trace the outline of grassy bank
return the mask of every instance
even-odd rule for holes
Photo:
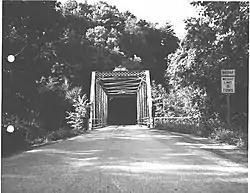
[[[248,134],[243,132],[239,129],[233,126],[229,127],[225,124],[214,123],[214,124],[209,125],[205,125],[197,123],[188,123],[183,121],[183,123],[179,122],[169,121],[171,122],[160,123],[156,123],[155,125],[156,129],[166,130],[168,131],[194,135],[196,136],[205,137],[212,139],[214,139],[221,143],[226,143],[230,145],[234,145],[241,148],[246,149],[248,149]]]
[[[60,140],[64,140],[75,136],[80,135],[86,132],[86,130],[79,130],[68,128],[60,128],[57,130],[45,133],[43,135],[35,136],[28,135],[20,130],[16,130],[16,131],[12,133],[8,133],[6,130],[2,129],[2,157],[5,157],[10,156],[16,153],[24,151],[33,147],[36,146],[47,144]]]

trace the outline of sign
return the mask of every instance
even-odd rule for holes
[[[222,93],[235,93],[235,77],[221,77],[221,83]]]
[[[226,70],[221,70],[221,76],[235,76],[235,69],[228,69]]]
[[[221,87],[222,91],[220,92],[227,94],[226,99],[227,97],[227,121],[230,126],[230,95],[231,93],[235,93],[235,69],[228,69],[226,70],[221,70]]]

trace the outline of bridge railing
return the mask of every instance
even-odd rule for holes
[[[153,119],[150,120],[150,117],[142,117],[144,118],[140,118],[137,123],[140,125],[145,125],[149,126],[154,123],[152,123],[153,121]]]
[[[154,127],[156,127],[173,131],[175,131],[187,133],[195,133],[199,132],[199,130],[203,129],[203,125],[201,124],[199,119],[194,117],[186,116],[188,117],[154,117]]]
[[[192,117],[188,117],[190,116],[186,117],[154,117],[154,121],[158,123],[167,123],[172,122],[178,120],[189,120],[194,118]]]
[[[186,124],[191,125],[195,123],[198,123],[198,119],[197,119],[193,117],[155,117],[150,121],[154,121],[154,125],[161,124],[163,124],[169,126],[176,126],[178,124]],[[93,127],[93,128],[97,128],[107,126],[107,123],[103,123],[101,119],[96,118],[92,119]],[[140,119],[139,118],[138,123],[140,125],[149,125],[150,123],[149,117],[145,117]]]
[[[107,126],[107,123],[103,123],[101,119],[97,118],[93,118],[92,121],[92,128],[98,128]]]

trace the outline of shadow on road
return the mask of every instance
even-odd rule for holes
[[[158,133],[162,135],[173,135],[182,139],[182,143],[178,143],[175,145],[181,145],[186,146],[190,148],[196,147],[197,148],[203,149],[210,152],[214,153],[219,156],[228,160],[248,166],[248,151],[237,147],[232,145],[224,144],[218,142],[214,140],[209,139],[191,135],[189,134],[185,134],[174,132],[166,131],[164,130],[152,129],[151,132]]]
[[[222,192],[247,192],[248,179],[247,177],[248,169],[240,164],[234,163],[221,158],[212,153],[214,150],[227,151],[236,150],[232,147],[220,146],[205,139],[183,134],[164,131],[150,130],[146,127],[134,126],[121,126],[117,127],[108,127],[91,131],[90,133],[49,145],[33,149],[7,159],[2,159],[2,185],[5,189],[5,192],[34,192],[85,192],[89,193],[96,192],[143,192],[147,193],[156,192],[190,192],[194,193],[203,192],[211,193]]]

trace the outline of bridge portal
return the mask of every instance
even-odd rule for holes
[[[136,96],[125,96],[127,97],[122,96],[118,97],[109,97],[108,106],[108,125],[133,125],[137,124],[137,117],[136,100]]]
[[[150,75],[148,70],[140,71],[129,71],[125,69],[115,69],[114,71],[104,72],[98,72],[96,71],[92,72],[90,96],[91,106],[89,124],[89,129],[115,124],[116,125],[126,125],[133,124],[146,125],[152,129],[153,124],[152,115],[152,101],[151,96]]]

